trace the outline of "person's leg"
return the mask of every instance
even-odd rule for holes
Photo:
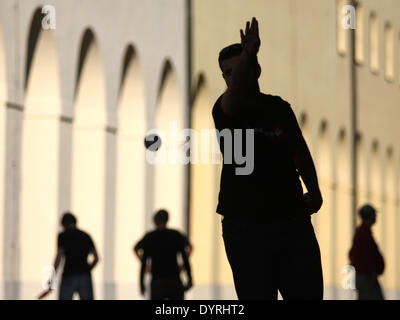
[[[226,219],[222,220],[223,236],[226,254],[232,270],[236,293],[239,300],[257,300],[261,299],[272,300],[277,300],[277,288],[275,270],[273,267],[274,259],[265,245],[268,241],[264,236],[269,233],[267,230],[263,230],[259,225],[246,223]]]
[[[358,294],[358,300],[369,300],[369,294],[371,285],[370,282],[368,275],[356,273],[356,287]]]
[[[282,226],[282,240],[283,244],[281,251],[279,262],[279,290],[284,300],[323,300],[323,277],[320,252],[319,246],[310,220],[298,222],[290,222]]]
[[[151,285],[151,300],[162,300],[166,299],[171,300],[184,300],[184,289],[181,280],[175,276],[170,277],[160,278],[153,279]]]
[[[167,290],[166,298],[170,300],[184,300],[184,290],[183,285],[179,277],[173,277],[166,279],[165,283]]]
[[[73,295],[76,289],[75,286],[76,286],[76,282],[74,278],[74,276],[63,276],[61,281],[59,293],[59,300],[71,300],[73,299]]]
[[[162,279],[154,278],[151,281],[151,285],[150,300],[162,300],[166,298],[165,293],[165,287],[163,282]]]
[[[376,291],[375,298],[376,296],[375,300],[385,300],[382,289],[377,278],[375,278],[376,282],[375,287],[375,293]]]
[[[384,300],[383,294],[379,283],[376,277],[373,276],[368,274],[356,274],[356,286],[358,293],[358,300]]]
[[[81,300],[93,300],[93,289],[91,275],[89,274],[78,275],[79,282],[78,280],[78,288],[77,290],[79,294]]]

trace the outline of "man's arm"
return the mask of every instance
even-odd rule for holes
[[[382,255],[374,238],[373,238],[371,230],[369,230],[370,246],[370,251],[369,253],[372,257],[371,262],[373,267],[374,267],[376,274],[376,276],[381,275],[383,274],[385,267],[384,259]]]
[[[92,250],[89,253],[93,255],[93,260],[91,264],[90,263],[89,267],[91,271],[96,265],[99,261],[99,259],[97,251],[95,247],[93,246]]]
[[[58,247],[57,250],[56,256],[53,264],[54,272],[55,273],[51,275],[49,280],[48,281],[47,286],[48,284],[48,291],[52,290],[54,287],[53,285],[56,278],[56,274],[59,267],[64,256],[64,250],[62,247]]]
[[[189,290],[192,286],[192,278],[191,269],[189,261],[188,247],[190,247],[190,251],[191,249],[191,245],[188,238],[183,234],[182,234],[178,232],[177,233],[179,244],[178,243],[180,253],[183,261],[183,268],[185,269],[187,276],[187,283],[184,287],[185,291]]]
[[[188,236],[182,235],[183,237],[185,251],[188,257],[190,256],[193,249],[193,247],[188,238],[186,237]]]
[[[193,247],[191,243],[187,243],[189,244],[186,246],[185,245],[185,250],[187,255],[190,256],[193,249]]]
[[[318,212],[322,205],[323,201],[319,186],[318,181],[316,170],[313,162],[311,154],[305,141],[301,134],[296,145],[295,156],[295,164],[298,171],[306,187],[309,195],[305,198],[305,202],[309,209],[311,214]]]
[[[185,291],[189,290],[193,285],[192,280],[191,269],[187,253],[185,247],[181,252],[182,258],[184,265],[185,270],[187,275],[188,281],[188,282],[185,286]]]
[[[295,165],[307,189],[308,193],[304,195],[304,202],[308,208],[310,214],[318,212],[322,205],[323,201],[318,182],[317,174],[310,151],[303,136],[295,115],[290,105],[286,102],[283,103],[286,104],[285,110],[289,129],[291,133],[294,152],[294,159]]]
[[[143,238],[134,246],[133,250],[137,258],[141,261],[142,261],[144,252],[144,246],[145,238]]]
[[[255,63],[257,54],[260,46],[260,42],[257,19],[253,18],[250,27],[250,22],[246,23],[245,34],[242,29],[240,31],[242,48],[244,49],[235,61],[232,69],[231,84],[222,96],[221,107],[224,113],[230,116],[236,114],[246,97],[248,89],[251,65]]]
[[[56,256],[54,260],[53,266],[54,270],[54,274],[52,274],[50,279],[48,281],[49,290],[50,290],[55,287],[53,285],[56,278],[56,274],[59,267],[64,256],[65,256],[64,243],[64,239],[62,235],[63,234],[59,234],[57,240],[57,251]]]
[[[144,252],[141,258],[141,262],[140,279],[140,291],[143,296],[145,293],[144,276],[146,271],[147,257]]]
[[[57,268],[58,269],[64,255],[64,249],[62,247],[58,247],[56,257],[53,265],[54,267],[54,271],[57,272]]]

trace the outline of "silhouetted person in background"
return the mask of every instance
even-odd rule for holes
[[[252,22],[247,22],[245,32],[240,30],[242,44],[233,44],[220,51],[219,64],[228,89],[217,100],[212,111],[216,129],[220,132],[224,129],[231,130],[233,138],[234,129],[241,129],[245,137],[245,129],[254,129],[254,168],[251,174],[238,176],[236,169],[244,165],[233,161],[232,165],[225,160],[224,139],[219,140],[224,159],[217,212],[223,216],[222,227],[226,253],[232,270],[236,292],[239,299],[261,299],[276,300],[279,291],[284,299],[323,299],[323,281],[319,246],[312,227],[310,215],[318,211],[323,203],[312,158],[293,111],[288,103],[279,97],[260,93],[258,79],[261,73],[261,68],[256,58],[260,45],[257,20],[253,18]],[[309,192],[304,197],[299,174],[300,174]],[[246,149],[242,140],[242,151]]]
[[[73,293],[78,293],[81,300],[93,300],[93,288],[92,284],[91,271],[99,261],[98,255],[91,237],[83,231],[77,228],[77,220],[75,216],[68,212],[63,215],[61,221],[64,231],[58,234],[57,249],[57,254],[53,265],[56,272],[63,258],[65,260],[60,287],[59,296],[59,300],[73,300]],[[88,257],[92,255],[93,260],[89,264]]]
[[[362,220],[362,224],[357,228],[354,236],[352,248],[349,253],[350,260],[356,271],[356,288],[358,292],[358,300],[385,300],[378,280],[378,276],[384,273],[384,260],[375,241],[371,231],[371,227],[376,221],[376,210],[370,205],[367,204],[359,209],[359,214]]]
[[[167,210],[159,210],[154,216],[154,221],[156,228],[154,231],[149,232],[135,245],[134,250],[137,256],[141,260],[140,283],[140,289],[143,296],[145,292],[144,277],[148,260],[151,260],[151,275],[152,275],[150,296],[151,300],[161,300],[165,299],[176,300],[183,300],[185,291],[189,290],[192,286],[192,281],[191,270],[188,258],[188,254],[190,254],[192,247],[187,238],[178,231],[167,228],[168,214]],[[187,284],[184,286],[180,277],[181,268],[178,266],[177,255],[179,252],[182,258],[187,276]]]

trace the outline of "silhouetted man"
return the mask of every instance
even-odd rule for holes
[[[383,300],[384,298],[378,279],[379,275],[383,274],[384,268],[384,260],[375,241],[371,231],[371,227],[376,221],[376,211],[372,206],[367,204],[360,208],[359,213],[363,223],[357,228],[354,236],[352,248],[349,253],[350,260],[356,271],[356,288],[358,292],[358,300]]]
[[[77,228],[77,220],[75,216],[70,213],[65,213],[62,218],[61,223],[63,227],[64,231],[58,235],[57,252],[56,258],[54,264],[54,269],[57,270],[64,257],[65,261],[60,287],[59,296],[59,300],[72,300],[74,293],[78,293],[81,300],[93,300],[93,288],[92,284],[91,271],[99,261],[98,255],[91,237],[85,232]],[[89,254],[93,256],[93,261],[88,263]]]
[[[313,161],[294,114],[289,104],[279,97],[260,93],[258,79],[261,73],[261,68],[256,58],[260,45],[257,20],[253,18],[252,22],[247,22],[245,32],[240,30],[241,44],[233,44],[223,49],[219,55],[219,63],[227,88],[215,103],[212,112],[224,160],[221,179],[217,213],[223,215],[222,226],[225,249],[232,270],[236,292],[239,299],[261,299],[276,300],[279,289],[283,299],[323,299],[323,280],[319,246],[312,227],[310,215],[318,211],[322,204],[322,198]],[[248,174],[239,174],[238,168],[244,166],[236,158],[231,162],[225,160],[234,158],[232,153],[239,143],[241,150],[251,150],[252,141],[254,145],[254,164],[252,172]],[[233,131],[241,130],[245,136],[246,128],[253,132],[253,141],[246,139],[237,141]],[[225,129],[231,131],[234,142],[231,147],[227,144],[231,142],[220,133]],[[309,192],[304,197],[299,175],[300,174]]]
[[[141,295],[145,294],[144,276],[148,260],[151,260],[151,273],[152,277],[151,284],[151,300],[161,300],[165,299],[176,300],[184,300],[184,291],[189,290],[192,286],[192,281],[191,270],[188,258],[192,247],[187,238],[178,231],[167,228],[168,214],[167,210],[159,210],[154,216],[154,221],[156,228],[154,231],[149,232],[135,245],[134,250],[137,256],[141,260],[140,283]],[[187,276],[187,283],[184,287],[180,277],[180,268],[178,265],[177,254],[180,253],[183,261]]]

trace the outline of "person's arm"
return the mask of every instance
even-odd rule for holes
[[[375,273],[376,269],[375,267],[376,259],[375,251],[376,247],[372,235],[371,231],[362,224],[356,231],[353,244],[353,248],[351,260],[353,265],[361,272],[366,273]]]
[[[58,247],[56,256],[54,262],[53,267],[54,265],[54,272],[56,273],[61,263],[62,259],[64,256],[64,249],[62,247]]]
[[[311,214],[318,212],[322,205],[323,201],[321,192],[319,187],[317,175],[313,160],[306,142],[302,134],[294,113],[289,104],[288,111],[289,122],[292,131],[295,155],[295,165],[306,187],[308,192],[304,197],[304,201]]]
[[[188,243],[186,247],[185,245],[185,250],[187,254],[188,258],[190,256],[193,250],[193,247],[191,243]]]
[[[184,245],[185,251],[188,257],[190,256],[193,249],[193,247],[188,238],[186,237],[188,236],[183,235],[184,243]]]
[[[302,136],[297,147],[295,154],[295,161],[296,167],[307,189],[308,194],[306,194],[304,199],[305,203],[309,209],[311,214],[318,212],[322,205],[323,201],[321,193],[319,186],[318,181],[316,170],[310,152],[306,143]]]
[[[190,266],[189,259],[187,251],[189,245],[191,249],[191,244],[186,236],[180,233],[177,233],[179,244],[179,251],[181,255],[183,262],[183,267],[185,270],[187,275],[187,279],[188,281],[184,288],[186,292],[188,290],[193,286],[192,279],[191,268]]]
[[[382,275],[385,269],[385,264],[384,259],[382,255],[378,249],[377,256],[377,275]]]
[[[143,296],[145,293],[144,277],[146,272],[147,267],[148,253],[146,249],[146,244],[148,237],[147,233],[142,239],[138,241],[136,245],[134,246],[133,250],[138,259],[141,261],[141,265],[139,277],[140,288],[140,292]]]
[[[140,291],[143,296],[145,293],[144,276],[146,271],[147,257],[145,254],[145,252],[143,252],[143,254],[141,258],[141,262],[140,279]]]
[[[141,261],[142,259],[143,254],[143,250],[139,248],[134,247],[134,250],[133,250],[137,258]]]
[[[144,252],[144,248],[145,238],[147,237],[145,237],[139,241],[134,247],[133,250],[137,258],[141,261],[142,261],[143,256]]]
[[[89,270],[91,271],[96,265],[99,261],[99,257],[94,243],[92,239],[88,234],[87,237],[87,244],[89,249],[88,251],[88,255],[92,255],[93,259],[91,263],[89,265]]]
[[[184,288],[185,288],[185,291],[189,290],[193,285],[192,278],[191,269],[189,261],[188,256],[185,249],[183,249],[182,251],[181,249],[181,254],[184,265],[184,268],[186,272],[188,281]]]
[[[350,262],[350,264],[354,266],[355,265],[356,257],[356,251],[358,248],[356,247],[357,239],[357,228],[356,231],[353,237],[352,245],[348,253],[348,258]]]
[[[370,262],[374,270],[375,275],[378,276],[383,274],[385,267],[384,260],[382,255],[375,240],[374,239],[371,230],[370,231],[368,235],[369,241],[369,250]]]
[[[231,71],[230,69],[231,75],[231,84],[222,96],[221,107],[224,113],[230,116],[236,114],[246,97],[248,90],[249,81],[251,66],[255,63],[257,54],[260,46],[260,40],[257,20],[253,17],[251,24],[247,21],[246,25],[245,34],[242,29],[240,31],[242,48],[244,48],[236,60]]]
[[[89,253],[93,255],[93,260],[91,264],[90,263],[89,267],[91,271],[96,265],[99,261],[99,257],[96,249],[93,245],[93,247]]]
[[[56,272],[60,265],[65,253],[64,254],[64,250],[62,247],[58,246],[56,256],[54,260],[53,266],[54,272],[51,273],[50,277],[47,282],[47,289],[41,293],[38,297],[39,300],[43,299],[55,289]],[[60,244],[60,239],[59,237],[58,244]]]
[[[61,263],[63,258],[65,255],[65,253],[63,245],[63,238],[61,234],[58,235],[57,244],[57,251],[56,256],[54,260],[53,266],[54,270],[54,274],[52,274],[50,279],[48,280],[48,284],[49,290],[52,290],[50,289],[55,287],[51,284],[53,284],[56,278],[57,271]]]

